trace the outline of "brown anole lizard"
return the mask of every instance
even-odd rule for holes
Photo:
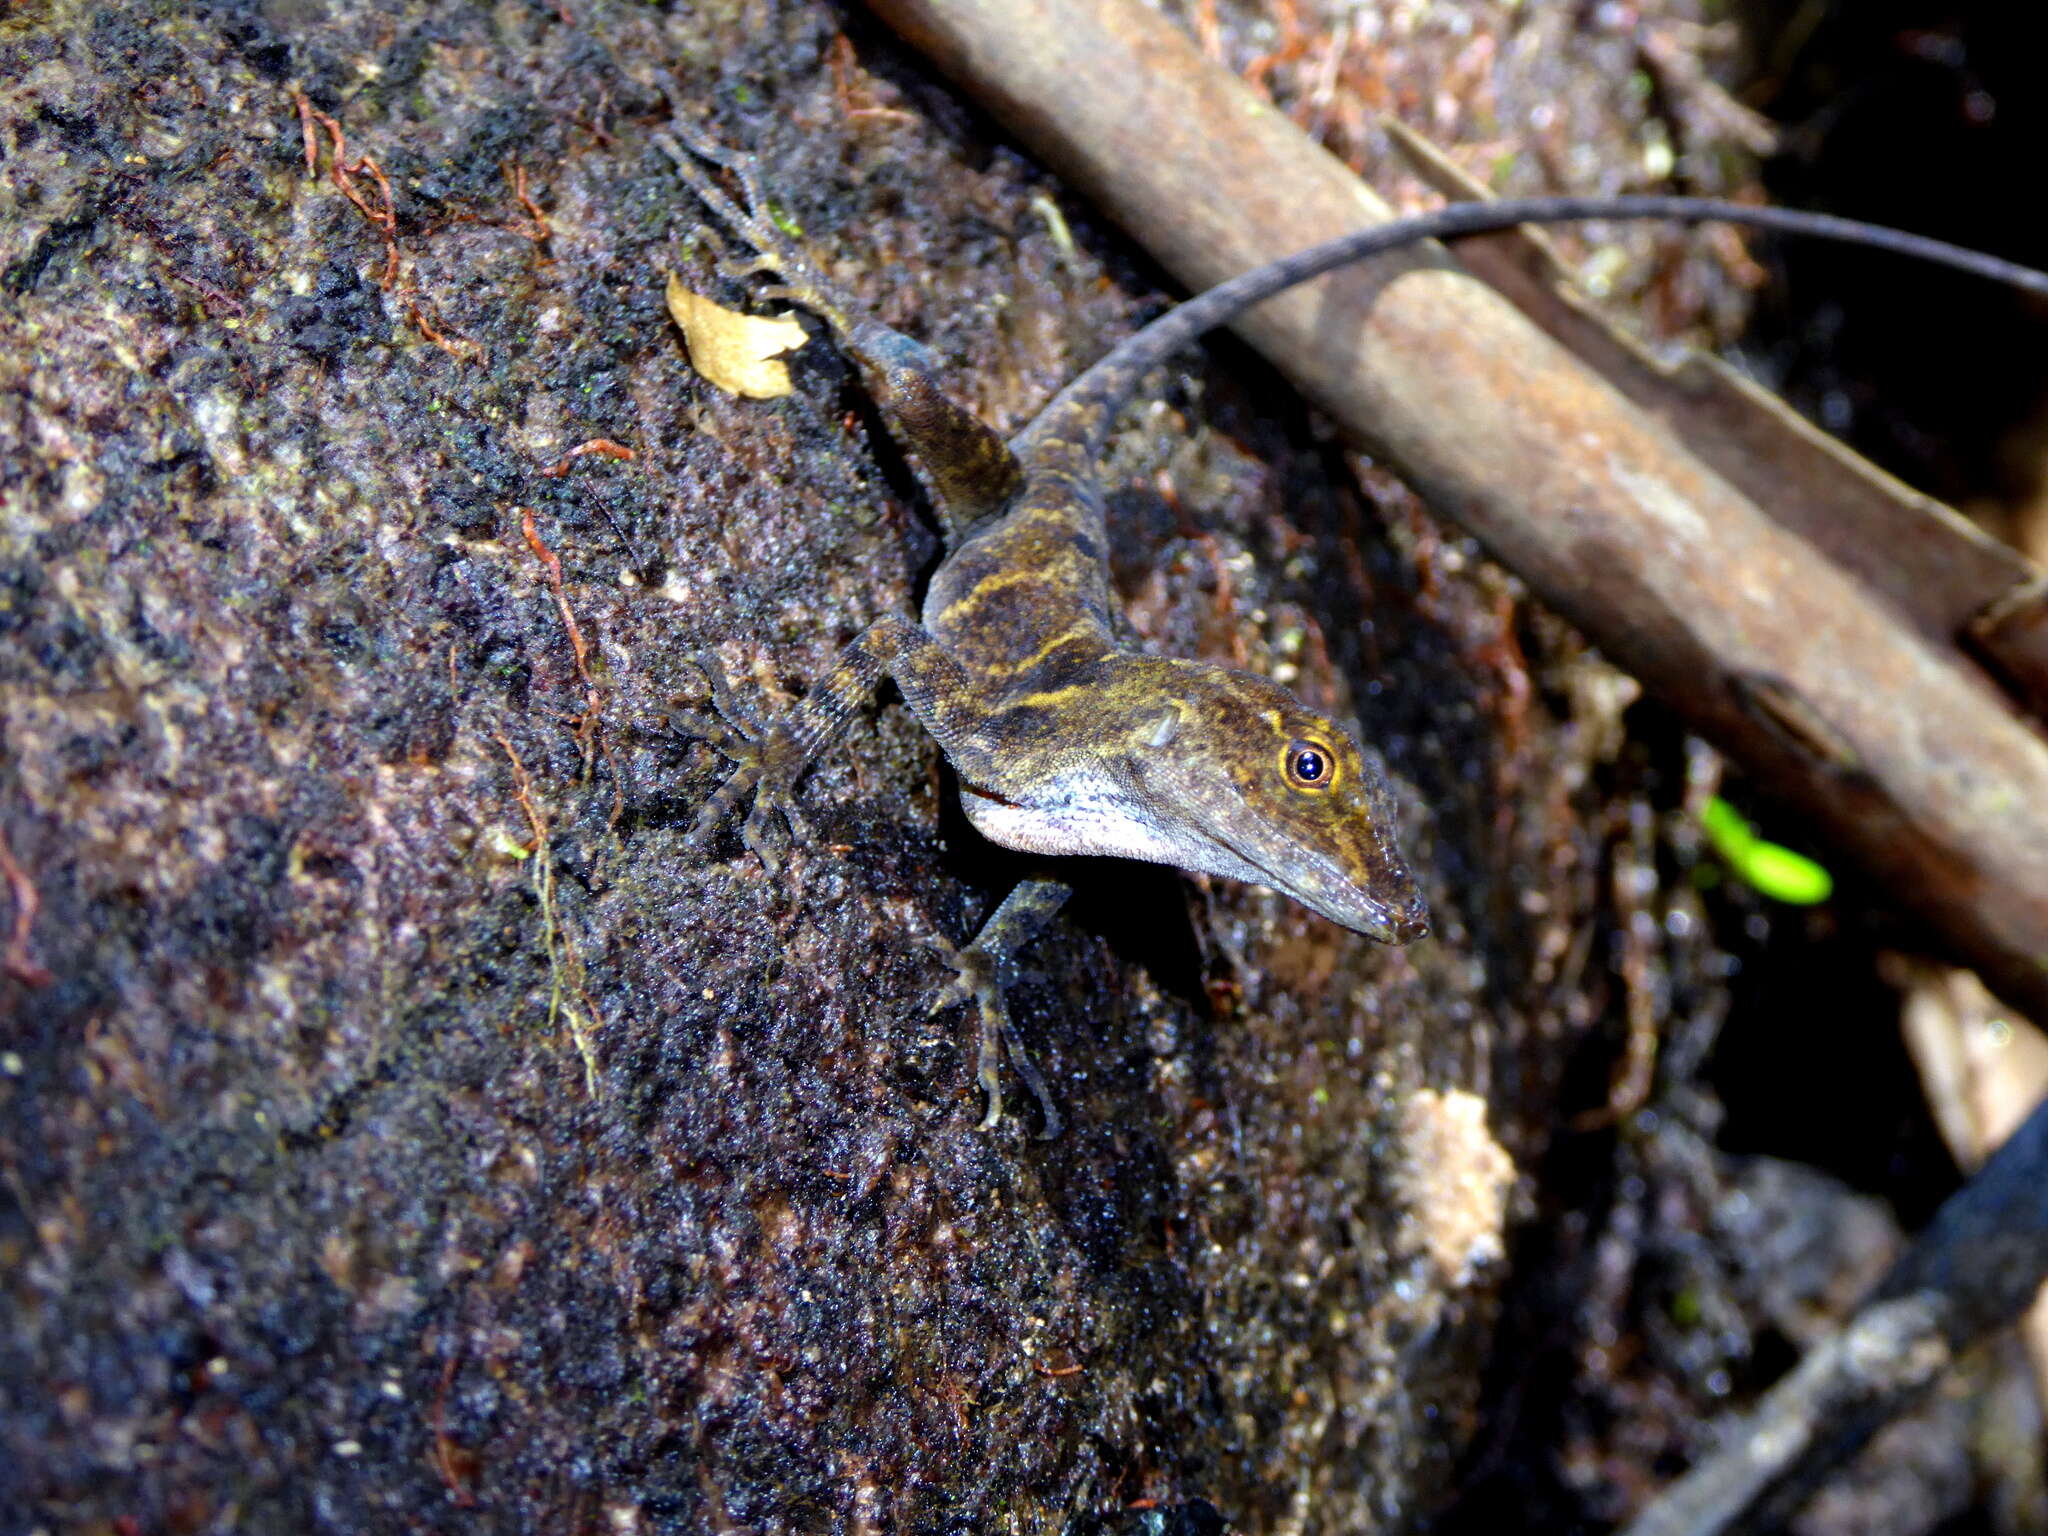
[[[1394,803],[1379,758],[1344,725],[1265,677],[1205,662],[1146,655],[1120,647],[1111,629],[1103,506],[1094,468],[1116,412],[1150,368],[1255,303],[1332,269],[1416,241],[1579,219],[1714,220],[1888,248],[2048,294],[2048,276],[1935,241],[1825,215],[1683,197],[1546,198],[1461,204],[1373,227],[1246,273],[1184,303],[1111,350],[1008,441],[944,393],[926,350],[897,331],[858,317],[774,222],[749,162],[684,128],[655,140],[716,219],[755,251],[739,270],[779,275],[774,293],[820,316],[924,474],[948,545],[915,622],[898,614],[879,618],[843,649],[835,665],[782,720],[761,724],[706,657],[716,715],[685,720],[738,765],[699,815],[690,838],[701,843],[752,789],[742,840],[772,870],[779,864],[780,821],[796,830],[795,782],[886,675],[956,768],[967,819],[994,843],[1046,855],[1120,855],[1265,885],[1381,943],[1406,944],[1429,932],[1424,898],[1396,842]],[[990,1127],[1001,1114],[1000,1040],[1042,1105],[1047,1136],[1058,1130],[1058,1110],[1012,1029],[1002,991],[1013,957],[1067,898],[1063,883],[1025,880],[951,960],[959,974],[933,1006],[972,1000],[979,1014],[978,1069]],[[734,201],[706,164],[732,173],[746,201]]]

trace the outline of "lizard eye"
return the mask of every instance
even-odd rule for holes
[[[1328,789],[1336,777],[1334,755],[1319,742],[1307,739],[1296,739],[1289,744],[1284,753],[1284,773],[1289,783],[1299,789],[1319,791]]]

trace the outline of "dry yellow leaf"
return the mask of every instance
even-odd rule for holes
[[[808,337],[802,327],[793,317],[762,318],[731,311],[689,290],[672,274],[667,278],[666,299],[670,313],[683,332],[693,367],[717,388],[751,399],[768,399],[790,394],[792,386],[787,367],[778,357],[803,345]]]

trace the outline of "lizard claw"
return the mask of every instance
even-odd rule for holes
[[[982,987],[996,985],[991,957],[971,945],[964,948],[937,934],[922,935],[919,942],[956,971],[954,978],[934,993],[926,1011],[928,1018],[956,1005],[975,1001]]]
[[[778,258],[772,254],[734,254],[716,225],[700,222],[690,230],[689,240],[694,243],[701,243],[710,250],[716,272],[722,279],[737,283],[767,273],[780,273]],[[784,297],[783,289],[772,287],[765,291],[765,296],[771,298]]]
[[[663,716],[663,722],[673,734],[686,740],[702,740],[730,758],[737,758],[750,739],[731,724],[715,715],[693,710],[672,709]]]

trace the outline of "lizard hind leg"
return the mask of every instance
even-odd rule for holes
[[[783,279],[768,295],[795,303],[826,320],[842,348],[849,344],[857,325],[845,296],[824,275],[770,213],[771,205],[751,159],[719,144],[679,118],[674,121],[672,133],[656,133],[651,141],[671,160],[680,178],[726,231],[752,248],[753,256],[720,265],[732,277],[768,272]],[[736,200],[706,167],[706,163],[730,173],[739,183],[741,197]]]
[[[986,1111],[978,1129],[990,1130],[1000,1121],[1003,1105],[999,1071],[1006,1045],[1011,1063],[1039,1103],[1042,1116],[1041,1139],[1053,1139],[1064,1123],[1046,1082],[1029,1055],[1011,1019],[1004,993],[1013,979],[1015,952],[1029,942],[1067,899],[1071,888],[1053,880],[1033,879],[1018,884],[967,946],[957,948],[943,938],[930,940],[956,972],[956,978],[935,995],[929,1010],[932,1014],[959,1003],[975,1004],[978,1024],[977,1077],[985,1095]]]
[[[840,351],[854,362],[897,441],[914,456],[952,546],[1006,509],[1023,484],[1022,471],[1001,434],[946,394],[936,361],[920,343],[879,322],[857,318],[852,304],[769,213],[770,204],[752,162],[677,119],[673,134],[654,134],[653,141],[674,164],[680,177],[726,232],[747,245],[753,254],[719,261],[720,270],[732,278],[773,272],[781,281],[762,290],[766,296],[794,303],[825,320]],[[707,166],[731,173],[742,193],[736,201]]]
[[[780,716],[766,722],[734,694],[716,657],[708,651],[694,658],[710,687],[711,711],[676,711],[670,722],[683,734],[707,740],[736,766],[701,810],[685,842],[699,848],[751,789],[755,798],[743,828],[742,839],[771,875],[778,871],[791,834],[803,842],[815,841],[796,806],[795,785],[816,756],[833,742],[886,676],[892,677],[915,714],[961,769],[994,778],[996,765],[974,732],[980,709],[969,678],[929,635],[901,616],[886,615],[873,621],[840,651],[831,669],[815,682],[803,698]]]

